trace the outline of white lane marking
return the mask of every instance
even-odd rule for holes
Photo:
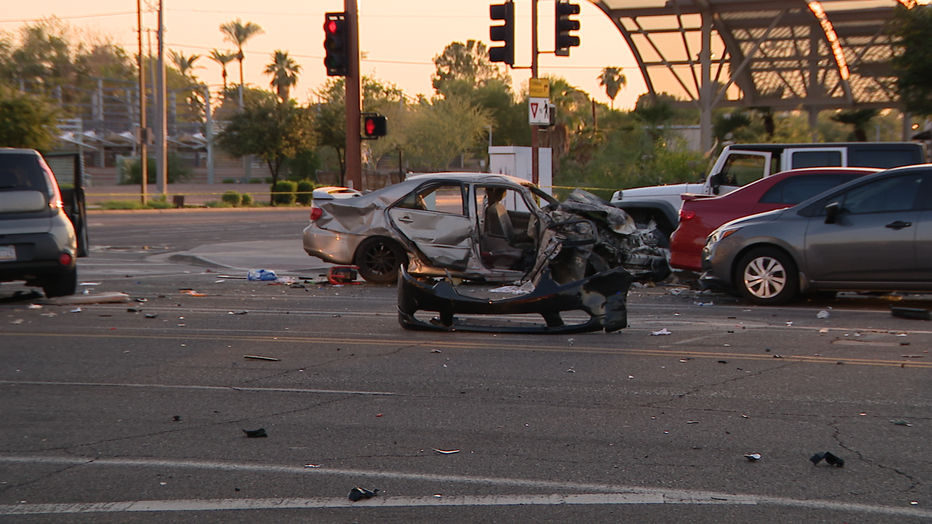
[[[38,381],[16,381],[0,380],[0,384],[12,385],[55,386],[100,387],[149,388],[160,389],[171,389],[194,390],[253,392],[293,393],[334,394],[377,396],[395,396],[399,393],[374,391],[334,390],[294,388],[265,388],[230,386],[173,385],[167,384],[110,383],[70,382]]]
[[[354,503],[343,497],[315,498],[241,499],[194,499],[105,502],[89,503],[0,505],[0,515],[37,514],[148,512],[305,508],[327,508],[357,506],[374,507],[536,505],[655,504],[694,504],[763,505],[932,519],[932,511],[923,509],[850,503],[825,500],[809,500],[692,490],[676,490],[613,485],[501,478],[359,470],[346,470],[263,465],[213,461],[180,461],[149,459],[84,459],[76,457],[51,457],[24,455],[0,456],[0,463],[135,467],[164,467],[224,471],[242,471],[301,475],[361,477],[440,483],[449,482],[479,485],[583,492],[572,494],[471,495],[444,497],[431,497],[382,496]]]

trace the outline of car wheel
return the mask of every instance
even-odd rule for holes
[[[42,287],[45,294],[48,298],[73,295],[75,294],[77,287],[77,270],[74,268],[68,272],[58,276],[50,278],[44,281]]]
[[[360,244],[356,256],[356,264],[359,268],[359,273],[366,281],[377,284],[387,284],[396,282],[401,264],[406,262],[406,255],[403,249],[395,242],[386,238],[375,237],[367,239]]]
[[[784,252],[774,248],[758,248],[745,255],[738,264],[736,271],[736,284],[742,296],[749,302],[759,305],[778,305],[786,303],[797,295],[799,287],[797,270],[794,261]]]

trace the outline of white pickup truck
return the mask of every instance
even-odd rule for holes
[[[629,213],[642,228],[653,220],[662,234],[661,244],[665,244],[677,226],[682,194],[689,193],[711,195],[721,195],[762,178],[789,169],[810,167],[839,166],[889,168],[926,162],[922,144],[909,142],[855,142],[851,143],[767,144],[739,144],[726,146],[713,165],[708,176],[703,182],[644,187],[615,191],[610,202]]]

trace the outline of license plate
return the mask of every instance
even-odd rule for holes
[[[0,261],[15,261],[17,257],[16,258],[16,253],[15,246],[0,246]]]

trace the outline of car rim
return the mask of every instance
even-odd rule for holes
[[[754,259],[746,266],[743,277],[745,287],[753,296],[763,299],[773,298],[781,293],[786,286],[787,278],[785,267],[777,259],[770,257],[759,257]]]
[[[365,260],[366,266],[372,274],[381,275],[386,275],[392,272],[396,264],[396,259],[394,251],[384,243],[380,243],[373,246],[367,251]]]

